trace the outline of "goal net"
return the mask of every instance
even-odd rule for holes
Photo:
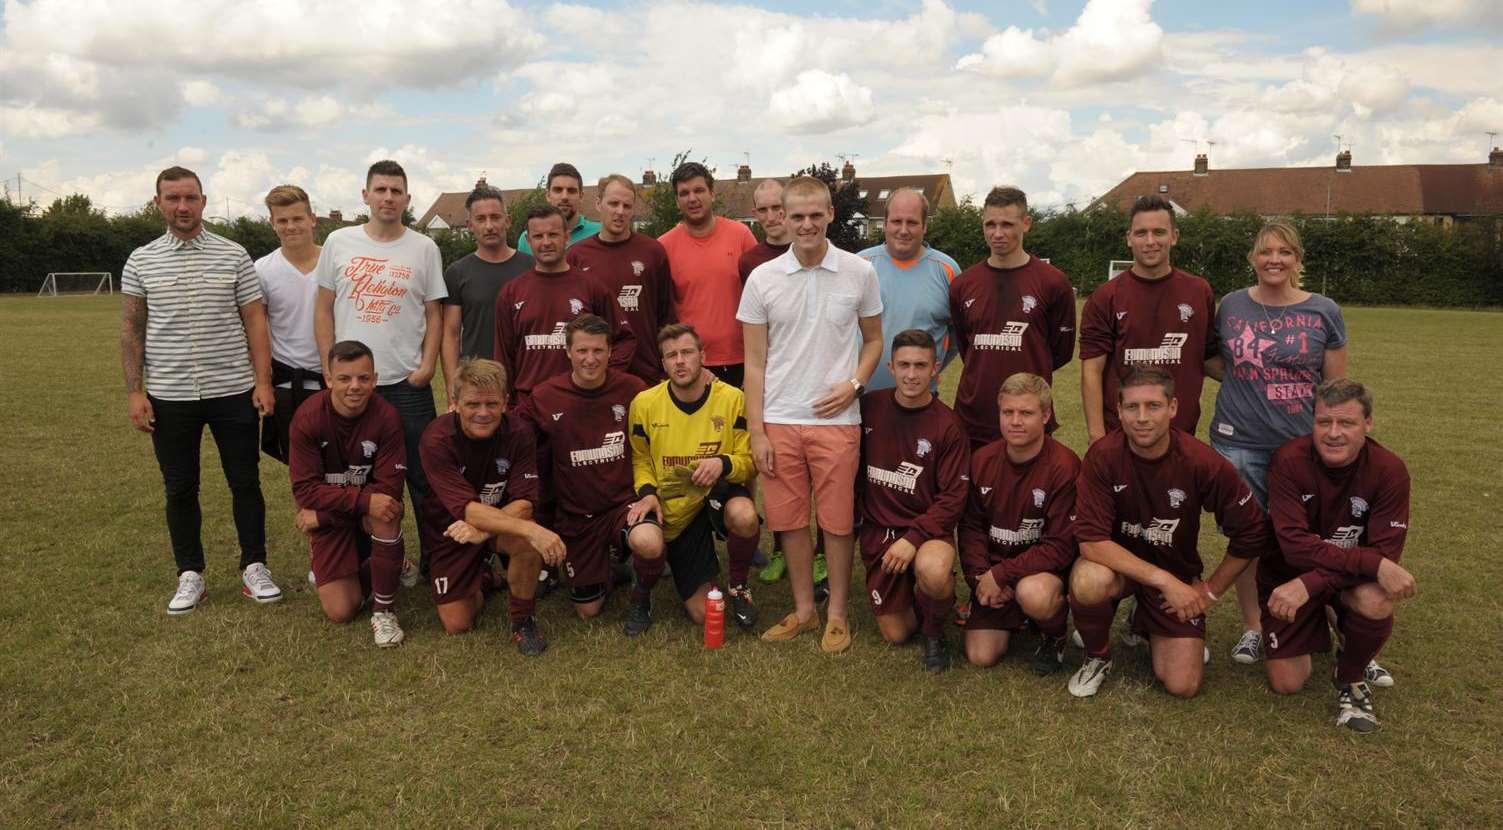
[[[112,272],[53,272],[47,274],[37,296],[42,297],[47,296],[54,297],[64,294],[114,294]]]
[[[1131,268],[1133,260],[1110,260],[1107,271],[1107,280],[1112,279]]]

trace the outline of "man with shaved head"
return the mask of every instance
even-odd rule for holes
[[[785,220],[782,204],[783,184],[776,179],[766,179],[761,182],[753,192],[753,206],[757,221],[764,233],[764,239],[754,247],[742,254],[739,261],[739,270],[743,286],[752,271],[761,264],[775,258],[788,250],[792,240],[792,234]]]

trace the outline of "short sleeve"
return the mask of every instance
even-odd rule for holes
[[[436,244],[424,237],[426,242],[425,249],[425,281],[423,303],[445,300],[449,295],[443,275],[444,273],[441,253]]]
[[[316,280],[319,287],[333,291],[337,291],[335,272],[336,268],[335,260],[337,256],[336,249],[338,245],[336,236],[331,235],[321,249],[320,256],[316,266]]]
[[[863,274],[862,278],[863,282],[859,312],[859,317],[872,317],[882,314],[883,310],[879,280],[875,268],[869,261],[861,260]]]
[[[762,296],[762,286],[764,281],[757,278],[758,272],[763,270],[761,266],[754,270],[743,290],[736,317],[741,322],[756,325],[766,325],[768,321],[766,306]]]
[[[137,256],[132,252],[121,272],[120,288],[122,293],[130,296],[145,297],[145,291],[135,261]]]
[[[449,266],[444,272],[444,279],[447,296],[443,299],[446,305],[461,305],[462,284],[464,279],[461,264],[464,260],[460,260]]]
[[[262,300],[264,296],[258,273],[253,262],[247,253],[241,250],[238,258],[236,282],[236,302],[238,306],[244,306],[252,302]]]
[[[1328,339],[1326,345],[1326,349],[1338,349],[1346,346],[1348,342],[1348,336],[1342,312],[1334,300],[1324,297],[1327,307],[1324,314],[1329,328]]]
[[[1079,357],[1084,360],[1110,354],[1114,347],[1114,334],[1109,312],[1108,286],[1101,286],[1091,293],[1083,309],[1079,330]]]

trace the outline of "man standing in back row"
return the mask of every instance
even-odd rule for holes
[[[276,405],[274,417],[263,424],[261,447],[268,455],[287,464],[290,423],[301,402],[324,386],[314,330],[314,315],[318,292],[316,268],[322,249],[313,241],[317,223],[305,190],[292,184],[274,187],[265,198],[271,225],[282,245],[254,263],[265,300],[271,342],[272,370]]]
[[[703,340],[705,366],[722,380],[739,388],[743,386],[744,355],[741,329],[736,316],[743,286],[739,268],[741,256],[758,244],[750,230],[739,222],[714,215],[714,177],[707,168],[698,162],[686,162],[673,172],[670,180],[683,221],[659,238],[669,258],[675,289],[675,314],[679,321],[693,325]]]
[[[465,198],[469,230],[476,243],[476,250],[450,265],[444,275],[448,295],[445,299],[442,356],[446,375],[448,399],[451,404],[458,399],[457,383],[453,375],[462,358],[493,358],[496,298],[502,287],[532,267],[534,257],[510,247],[506,241],[510,221],[501,191],[487,185],[477,187]]]
[[[601,227],[600,223],[590,220],[580,212],[583,195],[583,179],[577,168],[572,164],[561,162],[552,166],[547,176],[544,197],[547,204],[557,209],[564,221],[566,238],[565,247],[570,246],[597,233]],[[524,228],[518,242],[518,250],[530,254],[534,253],[530,229]]]
[[[1023,242],[1032,225],[1025,194],[1015,187],[996,187],[985,198],[981,227],[990,252],[987,259],[967,269],[953,282],[949,303],[964,369],[956,393],[956,411],[970,434],[973,451],[1000,437],[997,389],[1012,375],[1026,372],[1052,382],[1052,373],[1070,361],[1074,350],[1075,295],[1064,273],[1027,252]],[[1051,432],[1059,425],[1050,406],[1047,429]]]
[[[1180,403],[1172,426],[1192,435],[1197,427],[1205,361],[1217,354],[1214,293],[1205,279],[1173,267],[1169,256],[1179,237],[1172,205],[1160,196],[1140,196],[1132,205],[1127,242],[1135,260],[1129,270],[1096,289],[1089,297],[1082,315],[1080,339],[1081,392],[1088,439],[1092,444],[1120,425],[1114,404],[1120,379],[1133,366],[1157,366],[1172,374]]]

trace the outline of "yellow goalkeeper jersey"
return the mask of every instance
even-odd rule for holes
[[[655,492],[662,506],[665,538],[675,539],[699,511],[711,489],[694,485],[691,479],[693,468],[702,459],[720,457],[728,463],[722,481],[744,485],[756,474],[750,451],[743,392],[717,379],[709,384],[701,400],[684,404],[673,397],[668,380],[638,394],[630,404],[629,431],[635,487],[638,493]]]

